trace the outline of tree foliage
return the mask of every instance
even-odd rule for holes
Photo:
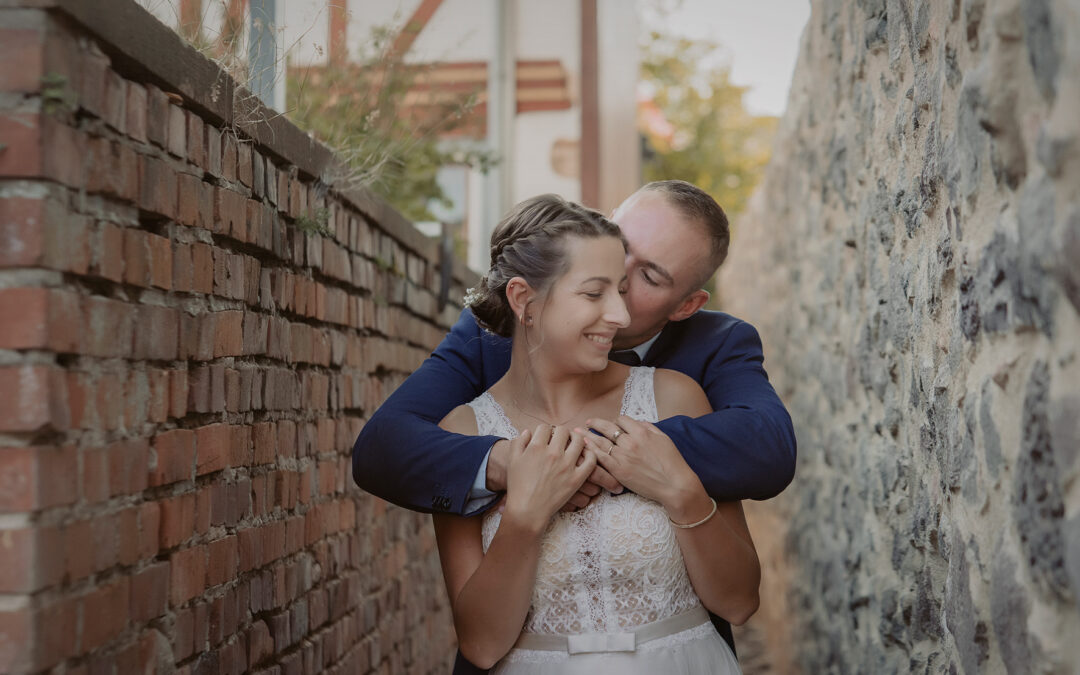
[[[731,83],[729,66],[715,64],[710,58],[717,48],[715,43],[651,31],[646,38],[641,69],[643,86],[671,126],[670,133],[645,132],[649,149],[643,163],[644,180],[681,179],[697,185],[711,194],[730,215],[741,212],[768,162],[772,141],[778,122],[777,117],[752,115],[744,108],[743,97],[748,88]]]

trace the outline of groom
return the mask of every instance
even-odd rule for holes
[[[727,218],[720,206],[703,190],[682,181],[651,182],[629,197],[612,215],[629,243],[626,264],[628,283],[625,300],[632,322],[615,337],[613,360],[677,370],[695,379],[705,390],[714,412],[700,418],[675,417],[656,424],[675,443],[710,495],[722,500],[765,499],[777,495],[793,479],[796,445],[790,417],[767,379],[760,340],[754,327],[727,314],[700,310],[710,297],[702,288],[726,257],[729,239]],[[513,441],[493,437],[461,436],[440,430],[438,423],[450,410],[477,397],[506,373],[510,362],[510,340],[482,332],[468,310],[429,358],[381,406],[363,428],[353,448],[353,476],[359,487],[404,508],[477,516],[493,504],[505,486],[506,464]],[[619,492],[622,486],[599,467],[566,508],[582,508],[603,489]],[[714,616],[717,629],[733,647],[730,625]],[[483,672],[464,661],[459,653],[454,673]]]

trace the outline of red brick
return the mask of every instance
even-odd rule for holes
[[[221,174],[224,179],[231,182],[236,180],[237,172],[237,148],[238,142],[234,133],[227,130],[222,133],[221,138],[222,159],[221,160]]]
[[[213,424],[196,429],[198,460],[197,465],[197,474],[200,475],[224,469],[229,465],[230,453],[230,443],[233,438],[228,424]]]
[[[221,177],[222,173],[221,160],[222,160],[221,149],[221,133],[217,128],[208,125],[204,127],[205,145],[205,168],[207,172],[216,177]]]
[[[151,422],[159,424],[167,420],[169,415],[170,383],[169,371],[161,368],[147,368],[146,373],[148,392],[147,390],[146,411],[147,419]],[[128,427],[133,429],[134,425],[129,422]]]
[[[214,313],[215,322],[214,337],[214,358],[233,356],[240,356],[244,354],[243,326],[244,314],[243,310],[227,310]]]
[[[196,497],[194,493],[187,493],[159,501],[161,515],[159,531],[159,545],[161,549],[172,548],[191,538],[195,532]]]
[[[180,661],[190,656],[194,651],[194,611],[190,607],[177,611],[172,630],[173,659]],[[181,675],[179,668],[175,674]]]
[[[35,646],[32,611],[28,605],[18,610],[0,610],[0,646],[0,672],[10,673],[21,672],[28,672],[32,667],[33,654]],[[72,629],[76,628],[73,622]]]
[[[89,652],[109,642],[122,632],[127,622],[130,597],[130,579],[121,576],[118,580],[105,586],[94,589],[83,598],[83,608],[84,616],[81,649]]]
[[[129,610],[132,622],[144,622],[164,614],[168,606],[170,574],[170,564],[167,560],[152,564],[131,577],[131,592]]]
[[[150,273],[150,285],[166,290],[171,289],[172,279],[172,259],[171,243],[168,238],[155,235],[148,235],[147,240],[149,251]]]
[[[277,457],[277,431],[273,422],[256,423],[253,427],[253,460],[254,464],[269,464],[274,462]]]
[[[216,187],[215,191],[213,232],[217,233],[228,234],[242,241],[246,239],[246,197],[226,187]]]
[[[212,587],[230,581],[236,577],[238,568],[238,541],[236,535],[231,535],[212,542],[208,545],[209,551],[209,560],[207,574],[207,586]]]
[[[188,385],[187,370],[174,370],[169,372],[169,416],[176,419],[183,418],[187,413]]]
[[[123,394],[125,377],[123,373],[105,372],[97,376],[94,394],[99,425],[106,430],[119,429],[123,426],[124,406],[124,399]]]
[[[156,556],[159,550],[160,512],[160,506],[157,501],[143,502],[139,509],[138,555],[139,559],[146,559]]]
[[[193,164],[201,168],[205,165],[203,133],[204,129],[204,122],[199,116],[191,112],[187,112],[186,124],[187,126],[187,146],[186,151],[187,159]]]
[[[193,290],[197,293],[209,294],[213,292],[214,278],[214,261],[213,248],[206,244],[195,242],[192,246],[192,262],[194,270]]]
[[[136,82],[128,82],[126,89],[126,133],[136,141],[147,142],[147,89]]]
[[[179,223],[189,226],[199,226],[199,193],[203,181],[197,176],[181,172],[178,176],[178,214],[177,219]]]
[[[112,142],[107,139],[92,139],[87,142],[88,153],[94,164],[93,170],[87,170],[87,192],[104,194],[117,197],[125,201],[134,202],[138,196],[138,154],[125,144]]]
[[[104,111],[104,120],[108,125],[122,134],[126,133],[126,82],[110,68],[106,73]]]
[[[91,158],[88,152],[88,140],[87,135],[51,117],[46,117],[41,120],[41,131],[44,141],[42,150],[41,169],[43,175],[69,187],[76,188],[84,188],[86,175],[92,170]],[[3,164],[3,156],[12,153],[10,149],[0,156],[0,168]]]
[[[45,241],[44,235],[47,221],[45,200],[14,197],[6,197],[0,200],[0,240],[4,245],[0,247],[0,266],[28,266],[37,264],[44,257]]]
[[[150,142],[162,148],[166,148],[168,135],[170,102],[167,95],[155,86],[146,84],[147,96],[147,137]]]
[[[66,377],[62,370],[53,366],[21,366],[0,368],[0,431],[36,431],[47,427],[61,431],[69,429],[70,417],[66,392]]]
[[[103,501],[109,497],[109,478],[106,452],[104,448],[89,448],[82,451],[82,470],[83,474],[82,487],[83,498],[89,503],[93,503]]]
[[[43,162],[41,118],[38,114],[5,111],[0,114],[0,135],[7,147],[0,155],[0,176],[37,177],[43,174]]]
[[[85,110],[100,118],[104,117],[106,72],[109,64],[108,58],[99,52],[83,49],[81,54],[82,66],[79,81],[75,83],[79,89],[79,105]]]
[[[63,530],[65,557],[65,567],[67,575],[73,580],[80,579],[94,572],[95,561],[93,554],[95,543],[93,539],[93,529],[90,521],[84,520],[67,524]]]
[[[40,26],[22,25],[7,25],[0,29],[0,61],[4,66],[0,71],[0,91],[8,92],[37,93],[42,87],[41,79],[44,75],[43,53],[44,49],[44,32]]]
[[[232,368],[226,368],[225,373],[225,387],[226,411],[233,413],[240,411],[240,396],[241,378],[240,371]]]
[[[254,622],[248,630],[247,640],[249,647],[248,660],[249,666],[254,666],[262,662],[274,653],[274,643],[269,628],[265,622],[261,620]]]
[[[133,643],[117,651],[115,657],[116,673],[152,673],[156,671],[157,655],[157,631],[149,630],[144,633]]]
[[[124,229],[112,223],[106,222],[101,224],[100,235],[100,245],[95,249],[99,257],[95,267],[96,271],[103,277],[114,282],[119,282],[123,280],[124,266]]]
[[[170,558],[170,602],[173,607],[178,606],[199,595],[206,589],[207,550],[205,544],[191,548],[177,551]]]
[[[117,541],[117,550],[116,559],[119,564],[126,567],[133,565],[142,559],[140,547],[139,521],[141,512],[139,506],[130,506],[115,513],[112,519]]]
[[[234,425],[231,427],[230,450],[230,461],[233,466],[249,466],[252,462],[252,430],[250,426],[246,425]]]
[[[164,432],[154,437],[153,442],[153,457],[150,463],[149,472],[149,486],[155,486],[162,485],[178,481],[192,479],[195,459],[195,434],[189,430],[176,429]]]
[[[71,470],[75,463],[75,447],[30,446],[26,447],[0,448],[0,512],[32,511],[59,505],[72,503],[77,499],[76,472]]]
[[[97,296],[87,296],[82,299],[84,324],[82,331],[83,350],[87,355],[102,357],[130,357],[133,343],[134,308],[124,302]]]
[[[179,352],[180,326],[180,314],[175,308],[152,305],[142,305],[137,307],[138,319],[134,338],[133,357],[137,359],[158,360],[175,360]]]
[[[187,142],[186,137],[186,114],[183,108],[174,104],[169,106],[168,118],[167,137],[167,149],[169,153],[177,157],[184,158],[186,153],[186,146]]]
[[[124,231],[124,258],[125,262],[124,277],[124,282],[142,287],[148,287],[150,280],[150,269],[151,265],[149,244],[148,240],[151,234],[143,230],[127,227]]]
[[[171,267],[173,275],[172,282],[173,290],[184,293],[190,293],[193,288],[193,280],[194,270],[192,264],[192,258],[191,245],[184,243],[175,243],[173,247],[173,259]],[[183,204],[183,198],[180,203]]]
[[[78,650],[78,627],[82,604],[81,598],[70,596],[59,599],[34,613],[32,633],[34,637],[32,647],[34,651],[33,671],[46,669],[76,654]]]
[[[211,510],[211,496],[212,488],[209,486],[204,486],[195,493],[195,515],[194,530],[197,535],[205,535],[208,531],[210,526]]]
[[[172,219],[176,219],[178,181],[176,171],[164,162],[155,158],[139,155],[140,188],[139,201],[140,208]]]
[[[149,443],[147,439],[132,439],[116,442],[107,447],[106,452],[108,459],[109,492],[111,496],[139,493],[146,489],[148,479]]]

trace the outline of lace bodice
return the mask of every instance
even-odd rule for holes
[[[657,503],[634,494],[613,496],[605,492],[583,511],[555,514],[544,535],[530,610],[523,629],[527,633],[572,634],[626,631],[683,612],[700,604],[687,575],[678,542],[663,508]],[[638,420],[657,422],[653,383],[654,367],[632,368],[625,387],[621,413]],[[500,405],[488,392],[469,403],[476,415],[479,434],[512,438],[518,435]],[[486,553],[502,517],[496,508],[485,514],[482,526],[483,549]]]

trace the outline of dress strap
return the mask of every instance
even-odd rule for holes
[[[478,435],[485,436],[493,435],[509,439],[516,438],[520,433],[514,428],[504,410],[488,391],[467,404],[473,409],[477,421]]]
[[[654,383],[655,368],[642,366],[631,368],[625,384],[622,407],[620,413],[637,420],[655,423],[658,419],[655,396]]]

